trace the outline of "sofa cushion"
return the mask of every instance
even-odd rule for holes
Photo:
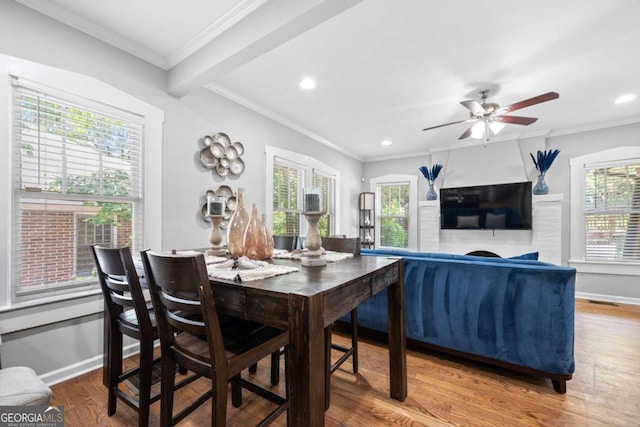
[[[478,215],[474,215],[472,216],[458,216],[457,219],[457,223],[456,227],[459,228],[479,228],[479,217]]]
[[[527,253],[520,255],[512,257],[508,257],[511,259],[515,259],[534,260],[538,260],[539,254],[538,252],[529,252],[531,253]]]

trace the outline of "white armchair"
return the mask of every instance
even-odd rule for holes
[[[51,390],[37,375],[34,370],[28,367],[20,366],[15,367],[0,368],[0,406],[49,406],[51,402],[52,394]]]

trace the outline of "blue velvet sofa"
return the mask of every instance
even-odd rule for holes
[[[536,261],[534,254],[529,254],[517,259],[493,258],[446,254],[412,252],[397,250],[363,250],[362,256],[399,256],[404,258],[407,342],[410,348],[442,351],[551,379],[554,389],[560,393],[566,393],[566,381],[572,378],[574,370],[574,325],[575,269]],[[383,333],[387,331],[387,292],[381,292],[358,307],[358,327]]]

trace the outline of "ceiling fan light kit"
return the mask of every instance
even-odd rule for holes
[[[467,129],[458,139],[464,139],[470,137],[476,139],[484,139],[486,144],[490,139],[491,135],[496,135],[504,128],[505,124],[529,125],[537,121],[537,118],[506,115],[509,112],[552,100],[559,98],[558,92],[550,92],[503,107],[496,103],[488,103],[487,101],[489,90],[484,90],[479,93],[482,104],[475,100],[467,100],[459,102],[470,111],[470,115],[469,119],[434,126],[423,129],[423,131],[430,130],[459,123],[476,122]]]

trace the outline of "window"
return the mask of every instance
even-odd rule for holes
[[[402,248],[417,250],[417,242],[417,175],[389,175],[371,180],[371,187],[375,189],[376,199],[377,222],[379,226],[376,230],[376,246]]]
[[[585,172],[585,204],[584,208],[586,240],[585,251],[585,260],[592,261],[640,262],[640,162],[631,164],[602,166],[587,166]]]
[[[12,260],[14,291],[16,297],[77,288],[95,284],[92,259],[89,255],[89,245],[99,243],[117,246],[132,245],[134,252],[142,246],[142,179],[141,174],[143,127],[141,118],[127,112],[15,78],[13,82],[13,164],[12,243],[14,256]]]
[[[328,236],[332,234],[335,229],[333,225],[335,217],[335,179],[331,174],[315,169],[313,171],[313,187],[320,189],[322,196],[323,203],[322,210],[327,213],[319,220],[318,225],[319,231],[321,236]]]
[[[378,189],[380,201],[380,246],[385,246],[401,248],[408,248],[409,222],[409,183],[403,183],[401,184],[381,184]]]
[[[338,228],[337,209],[339,173],[318,161],[308,156],[273,147],[267,146],[267,187],[266,191],[267,203],[267,215],[272,217],[272,235],[298,235],[304,236],[306,232],[306,222],[301,214],[303,206],[302,200],[304,188],[315,187],[321,189],[324,209],[326,213],[319,222],[319,231],[322,236],[334,235]]]
[[[571,171],[571,251],[569,264],[576,267],[579,272],[640,275],[640,146],[619,147],[570,159]]]

